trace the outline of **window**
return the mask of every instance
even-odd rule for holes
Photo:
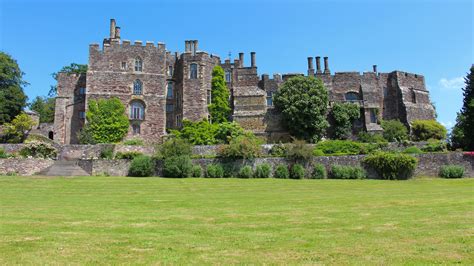
[[[79,114],[79,118],[81,119],[85,119],[86,117],[86,113],[84,111],[80,111]]]
[[[273,92],[267,91],[267,96],[266,98],[267,106],[273,106]]]
[[[143,120],[144,118],[144,106],[141,102],[137,101],[135,101],[131,103],[130,114],[130,118],[134,120]]]
[[[137,79],[137,80],[134,81],[133,86],[133,94],[136,95],[141,95],[142,93],[142,85],[143,85],[141,81]]]
[[[127,70],[127,62],[121,62],[121,69],[123,70]]]
[[[168,99],[172,99],[173,97],[173,86],[172,82],[168,82],[167,91],[167,97]]]
[[[134,124],[133,123],[132,128],[133,135],[137,135],[140,134],[141,129],[139,124]]]
[[[377,116],[376,109],[370,109],[370,122],[373,123],[377,123]]]
[[[212,95],[211,90],[207,90],[207,103],[208,105],[211,104],[212,98],[211,97]]]
[[[142,71],[142,65],[143,67],[142,60],[140,58],[136,58],[135,61],[135,71],[140,72]]]
[[[197,64],[194,63],[190,64],[190,79],[197,79],[198,73],[197,74],[198,70]]]
[[[228,69],[225,73],[225,81],[227,82],[231,82],[231,71],[229,70]]]
[[[182,115],[177,115],[176,118],[176,123],[178,127],[182,127]]]
[[[169,112],[167,113],[172,112],[174,111],[174,105],[172,104],[167,104],[166,107],[166,112]]]
[[[345,94],[345,100],[351,102],[355,102],[360,100],[359,94],[356,92],[349,92]]]
[[[172,126],[172,121],[167,120],[166,123],[166,128],[171,128]]]
[[[172,76],[173,74],[173,67],[172,66],[168,66],[168,76]]]
[[[85,95],[86,93],[86,88],[81,87],[80,89],[79,87],[79,94],[81,95]]]

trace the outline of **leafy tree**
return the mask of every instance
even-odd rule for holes
[[[386,140],[391,142],[396,141],[407,140],[408,138],[408,131],[405,125],[398,120],[385,120],[383,121],[382,121],[381,125],[384,131],[383,136]]]
[[[465,150],[474,150],[474,87],[473,89],[474,81],[474,65],[472,65],[470,69],[470,73],[465,77],[465,86],[463,89],[463,106],[460,112],[457,116],[456,124],[452,131],[451,136],[451,141],[453,148],[462,148]]]
[[[192,122],[188,120],[183,120],[183,126],[181,130],[171,130],[171,133],[177,137],[188,141],[194,145],[207,145],[222,144],[229,143],[230,140],[238,136],[246,134],[245,133],[244,129],[238,124],[234,122],[225,122],[218,124],[211,124],[205,119],[197,122]]]
[[[226,85],[224,77],[224,70],[219,66],[215,66],[212,72],[212,77],[211,104],[208,106],[211,118],[211,123],[221,123],[227,121],[231,113],[231,109],[229,105],[229,100],[230,94],[229,90]]]
[[[86,116],[87,122],[83,130],[89,134],[94,143],[113,143],[121,141],[124,138],[128,131],[129,125],[129,120],[125,113],[125,108],[121,101],[117,98],[111,98],[109,99],[89,100],[88,109]]]
[[[5,123],[3,132],[5,141],[11,143],[23,143],[27,137],[29,133],[35,124],[35,123],[31,117],[25,113],[21,113],[15,117],[10,123]]]
[[[29,84],[22,79],[24,74],[20,69],[16,61],[9,55],[3,52],[0,52],[0,124],[12,121],[13,118],[20,114],[27,103],[27,97],[24,93],[22,87]]]
[[[412,122],[412,137],[414,141],[425,141],[429,139],[435,139],[442,140],[446,138],[447,131],[445,127],[435,120],[416,120]]]
[[[38,113],[40,117],[40,123],[49,123],[54,122],[55,106],[55,98],[49,97],[44,97],[38,96],[29,104],[29,108],[34,111]]]
[[[81,74],[86,73],[88,69],[88,65],[84,64],[71,63],[69,66],[65,66],[61,68],[62,69],[57,72],[51,74],[51,76],[56,80],[59,73],[76,74]],[[48,94],[48,96],[52,97],[56,96],[57,92],[57,87],[56,85],[52,85]]]
[[[326,119],[328,100],[328,92],[320,79],[316,79],[312,77],[306,77],[298,76],[289,79],[283,83],[280,89],[274,97],[274,102],[277,109],[282,113],[283,121],[285,125],[293,136],[310,141],[315,142],[321,139],[326,129],[329,125]]]
[[[348,102],[344,103],[335,103],[332,108],[331,115],[334,121],[333,132],[333,137],[336,139],[346,139],[350,136],[352,127],[352,122],[356,119],[360,117],[360,107],[356,104]]]

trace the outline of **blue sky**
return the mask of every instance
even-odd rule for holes
[[[199,39],[199,48],[226,58],[231,51],[233,58],[240,52],[244,52],[248,64],[250,51],[257,52],[257,63],[259,74],[268,73],[306,72],[308,56],[328,56],[331,71],[370,71],[373,64],[377,64],[380,72],[399,70],[423,74],[439,115],[438,120],[450,128],[462,103],[463,78],[473,62],[473,4],[470,0],[356,1],[341,0],[331,1],[216,1],[60,1],[24,1],[0,0],[0,49],[12,55],[26,74],[24,78],[31,84],[24,89],[31,99],[38,95],[46,95],[54,80],[49,75],[72,62],[88,63],[88,44],[101,42],[108,34],[109,18],[116,18],[123,39],[162,42],[172,51],[184,51],[184,39]]]

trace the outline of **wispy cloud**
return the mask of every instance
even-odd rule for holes
[[[454,126],[456,124],[452,121],[442,122],[443,121],[439,122],[445,127],[448,129],[449,132]]]
[[[439,87],[443,90],[459,90],[463,88],[464,86],[464,78],[462,77],[456,77],[451,79],[443,78],[438,82]]]

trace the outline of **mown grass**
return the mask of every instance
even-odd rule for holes
[[[123,177],[36,178],[20,177],[0,177],[0,264],[177,264],[318,264],[414,264],[453,263],[474,264],[473,233],[474,179],[449,180],[425,179],[402,181],[352,180],[200,179],[127,178]]]

